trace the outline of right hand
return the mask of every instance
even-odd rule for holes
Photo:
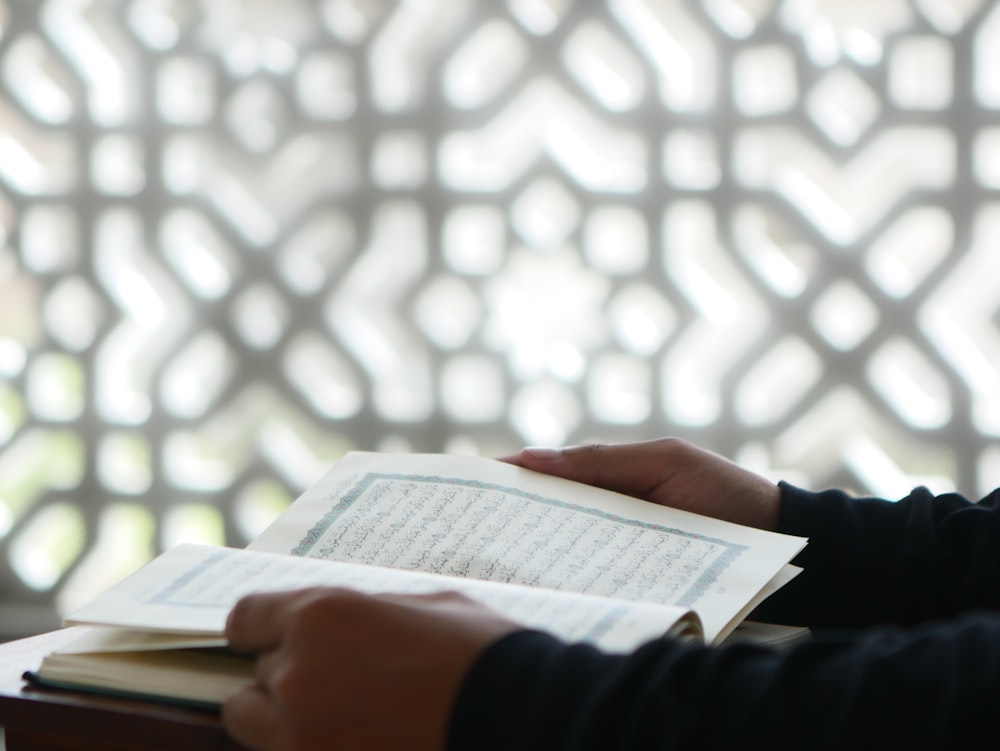
[[[777,485],[719,455],[677,438],[668,437],[644,442],[621,444],[591,444],[558,449],[527,448],[499,460],[526,468],[562,477],[657,503],[745,525],[773,531],[777,528],[780,505],[780,491]]]
[[[450,714],[465,676],[473,662],[489,644],[520,627],[477,602],[451,592],[424,594],[365,594],[345,589],[321,588],[250,594],[240,600],[229,615],[225,633],[233,649],[257,654],[256,683],[234,692],[223,705],[222,720],[228,732],[248,748],[263,751],[328,748],[365,749],[369,751],[433,751],[444,748]]]

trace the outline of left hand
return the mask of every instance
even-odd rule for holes
[[[715,453],[674,436],[640,442],[620,444],[590,444],[557,449],[528,448],[500,459],[508,463],[624,494],[659,504],[766,530],[776,530],[780,519],[781,492],[776,484]]]
[[[341,588],[315,588],[303,590],[249,595],[238,602],[229,616],[225,633],[234,649],[258,653],[257,684],[234,693],[225,703],[221,719],[229,734],[248,747],[260,751],[294,751],[324,748],[363,749],[370,751],[440,751],[445,745],[448,721],[462,681],[475,659],[490,643],[519,627],[463,595],[447,592],[425,595],[368,595]]]

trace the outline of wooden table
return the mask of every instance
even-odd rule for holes
[[[64,629],[21,640],[0,644],[0,726],[4,726],[7,751],[121,751],[125,749],[185,751],[241,751],[243,747],[230,739],[223,731],[217,712],[166,705],[153,702],[103,697],[88,694],[29,686],[22,679],[22,672],[37,667],[43,655],[72,638],[74,629]]]

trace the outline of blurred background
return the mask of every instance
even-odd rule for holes
[[[0,0],[0,638],[37,632],[165,547],[187,540],[242,546],[349,449],[503,454],[521,447],[682,435],[776,479],[898,497],[917,484],[976,495],[1000,484],[1000,3],[981,0],[122,0]]]

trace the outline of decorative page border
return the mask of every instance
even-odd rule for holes
[[[193,582],[199,579],[217,565],[226,562],[234,553],[232,549],[224,548],[213,553],[182,573],[165,587],[152,594],[146,601],[147,603],[178,605],[191,608],[219,609],[220,605],[206,602],[194,602],[182,599],[175,599],[175,595]]]

